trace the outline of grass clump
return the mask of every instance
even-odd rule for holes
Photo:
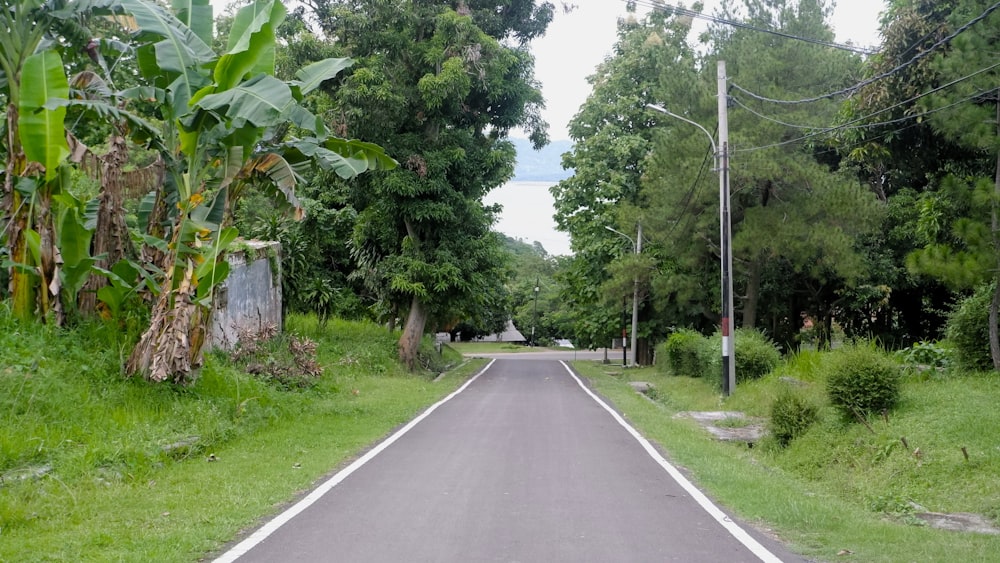
[[[900,368],[886,353],[872,346],[866,345],[850,345],[833,351],[828,355],[824,368],[826,372],[826,388],[830,403],[848,419],[892,409],[898,400],[900,393]]]

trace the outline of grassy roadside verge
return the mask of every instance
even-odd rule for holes
[[[744,409],[762,396],[760,390],[748,389],[745,398],[735,396],[724,403],[709,382],[691,378],[660,375],[651,369],[626,371],[627,379],[653,382],[660,398],[653,402],[634,392],[623,379],[608,375],[601,363],[575,362],[574,367],[590,380],[595,389],[614,404],[644,435],[661,445],[672,462],[688,471],[694,482],[716,500],[759,528],[768,530],[789,544],[791,549],[812,559],[826,561],[906,562],[919,561],[1000,561],[1000,536],[950,532],[914,525],[871,510],[863,498],[845,498],[843,484],[826,472],[821,479],[809,480],[772,462],[769,456],[742,446],[716,442],[690,419],[673,417],[678,411],[697,410]],[[949,484],[926,479],[919,484],[926,489],[947,489]],[[887,481],[912,479],[900,469]],[[876,476],[855,474],[854,479],[863,481]],[[848,440],[858,442],[869,438],[849,435]],[[994,491],[988,488],[980,493],[991,497]],[[983,475],[995,482],[996,476]],[[841,477],[848,474],[844,467]]]
[[[309,389],[285,390],[239,372],[223,356],[209,356],[198,384],[182,389],[120,380],[117,371],[118,352],[100,327],[89,334],[67,334],[44,327],[6,327],[0,381],[0,536],[0,561],[194,561],[206,557],[326,475],[453,390],[484,362],[469,362],[433,383],[432,376],[406,375],[394,360],[394,338],[375,325],[333,322],[325,328],[308,319],[292,319],[289,328],[318,342],[317,359],[326,373]]]

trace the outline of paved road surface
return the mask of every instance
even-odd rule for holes
[[[665,562],[802,561],[755,532],[749,533],[716,510],[716,518],[695,501],[701,494],[676,482],[664,467],[636,437],[582,387],[564,364],[555,360],[497,360],[470,385],[407,430],[388,446],[374,450],[297,505],[218,559],[231,562],[240,552],[239,562]]]

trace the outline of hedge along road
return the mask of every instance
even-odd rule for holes
[[[802,561],[773,541],[735,522],[703,495],[561,361],[525,358],[495,360],[457,391],[434,406],[219,557],[216,562],[333,561],[368,562],[447,562],[502,561],[506,562],[661,561],[705,562]]]

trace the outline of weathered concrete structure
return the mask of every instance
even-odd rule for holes
[[[270,325],[279,329],[282,325],[282,306],[280,245],[277,241],[237,241],[227,255],[230,268],[230,274],[216,291],[213,308],[211,332],[209,336],[208,347],[230,349],[238,343],[240,333],[252,332],[257,334]]]

